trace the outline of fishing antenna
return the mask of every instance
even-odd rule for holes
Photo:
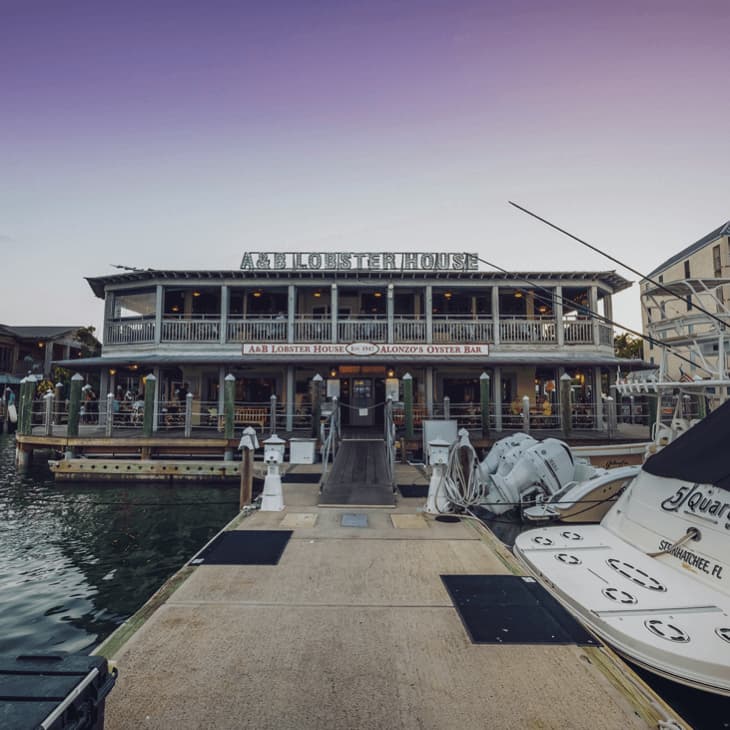
[[[712,375],[711,371],[676,351],[665,343],[650,336],[637,331],[596,312],[586,306],[585,309],[596,319],[610,325],[615,326],[646,341],[665,349],[679,359]],[[575,302],[555,293],[523,276],[510,272],[478,255],[470,254],[475,256],[477,260],[506,275],[511,279],[525,283],[530,287],[542,291],[547,297],[537,297],[543,302],[550,303],[554,297],[558,299],[563,303],[567,302],[575,306]]]
[[[678,299],[677,294],[663,284],[663,283],[643,274],[637,270],[600,249],[531,211],[509,200],[508,203],[517,209],[542,222],[552,228],[605,257],[622,267],[630,271],[640,278],[649,282],[669,295],[674,299]],[[713,313],[709,311],[697,303],[693,302],[694,307],[720,324],[723,329],[726,325],[725,321]]]

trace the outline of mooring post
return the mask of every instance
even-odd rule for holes
[[[53,404],[54,396],[53,391],[48,391],[43,395],[44,407],[44,432],[46,436],[52,436],[53,430]]]
[[[184,435],[186,438],[190,438],[192,433],[192,417],[193,395],[191,391],[186,394],[185,410],[184,431]]]
[[[490,377],[485,371],[480,376],[480,399],[481,421],[482,435],[485,439],[489,437],[489,393]]]
[[[224,437],[227,441],[234,438],[235,424],[235,387],[236,383],[234,375],[230,373],[224,377]],[[233,459],[233,451],[227,445],[224,452],[224,461],[230,461]]]
[[[155,398],[156,390],[156,384],[157,380],[154,374],[150,373],[145,380],[144,406],[142,431],[143,435],[148,438],[152,436],[154,424]]]
[[[405,373],[403,377],[404,416],[405,430],[405,438],[412,439],[414,434],[413,403],[413,380],[410,373]]]
[[[608,396],[605,400],[606,410],[605,408],[608,440],[612,440],[614,438],[617,426],[616,403],[613,397]]]
[[[27,377],[24,377],[20,382],[18,393],[17,418],[16,432],[22,436],[25,432],[25,426],[26,414],[28,406],[27,389]]]
[[[243,509],[245,505],[251,504],[252,498],[253,473],[254,453],[255,449],[259,446],[257,437],[254,429],[249,426],[244,431],[238,447],[242,454],[240,481],[239,509]]]
[[[560,408],[561,426],[564,438],[569,438],[571,434],[572,428],[571,397],[571,377],[568,373],[564,373],[560,379],[560,400],[561,406]]]
[[[270,395],[270,433],[272,434],[276,433],[276,416],[277,398],[275,394]]]
[[[311,392],[312,412],[312,417],[311,434],[313,438],[319,438],[320,434],[321,406],[321,386],[323,379],[321,375],[318,372],[313,378],[310,385]]]
[[[444,396],[443,403],[444,416],[444,420],[450,420],[450,396]]]
[[[72,437],[78,437],[79,433],[80,408],[81,404],[81,389],[84,378],[80,373],[76,373],[71,379],[69,399],[69,410],[68,417],[67,436]]]
[[[109,392],[106,397],[106,412],[105,431],[105,435],[107,438],[111,438],[113,433],[114,407],[114,393]]]

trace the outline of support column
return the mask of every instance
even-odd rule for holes
[[[571,387],[571,376],[566,373],[561,376],[559,383],[560,391],[560,412],[561,426],[563,435],[566,439],[570,437],[572,429]]]
[[[226,344],[228,337],[227,326],[229,307],[229,289],[228,285],[221,285],[220,323],[219,344]]]
[[[106,421],[106,408],[102,406],[103,401],[104,403],[106,394],[113,392],[113,388],[109,384],[110,377],[107,368],[101,370],[100,375],[100,382],[98,394],[98,417],[99,415],[98,424],[100,426],[105,425]]]
[[[426,412],[429,418],[433,418],[434,387],[433,367],[429,366],[425,368],[425,388],[426,408]]]
[[[500,366],[495,366],[493,372],[493,396],[495,419],[495,428],[498,432],[502,432],[502,391],[501,368]]]
[[[394,343],[394,286],[391,282],[387,286],[387,299],[386,303],[387,311],[387,343]]]
[[[235,424],[235,377],[229,373],[224,377],[224,438],[229,440],[234,438]],[[228,453],[229,449],[227,447],[225,459],[229,461]]]
[[[499,304],[499,286],[493,286],[491,291],[492,307],[493,335],[493,340],[495,345],[500,345],[500,330],[499,323],[500,319]],[[497,429],[501,431],[501,409],[497,409],[495,413],[499,414],[500,424]],[[500,401],[501,399],[501,387],[500,389]],[[496,387],[496,379],[495,381],[495,389]]]
[[[293,426],[295,403],[295,380],[294,365],[287,365],[286,370],[286,426],[287,432],[293,432]]]
[[[428,284],[425,290],[426,339],[427,344],[433,344],[433,294],[432,285]]]
[[[153,423],[152,428],[153,432],[157,432],[159,424],[159,407],[160,385],[160,368],[156,366],[153,370],[153,374],[155,381],[153,408]]]
[[[595,426],[596,430],[600,430],[603,419],[603,400],[601,388],[601,379],[602,370],[600,366],[595,366],[593,369],[593,378],[594,384],[593,391],[593,398],[595,402],[595,408],[596,422]],[[610,392],[605,395],[610,396]]]
[[[311,436],[317,439],[320,435],[321,405],[321,389],[323,378],[318,372],[313,378],[310,384],[312,411]]]
[[[339,299],[338,294],[338,287],[337,283],[332,283],[331,288],[331,304],[330,308],[331,312],[330,320],[332,329],[331,334],[331,341],[335,344],[338,340],[338,313],[339,307],[338,303]]]
[[[295,340],[295,327],[296,305],[296,285],[290,284],[288,288],[287,332],[287,342],[292,344]]]
[[[219,417],[224,415],[224,410],[225,384],[225,378],[226,374],[224,366],[219,366],[219,377],[218,400],[218,405],[217,405]]]
[[[565,335],[563,323],[563,290],[561,285],[555,286],[554,295],[554,306],[553,308],[556,325],[556,335],[558,347],[564,347],[564,335]]]
[[[157,285],[156,288],[155,328],[154,333],[154,340],[155,344],[160,344],[162,336],[162,321],[164,304],[163,285]]]
[[[43,371],[44,377],[51,378],[51,364],[53,352],[53,343],[49,341],[45,343],[44,350],[44,362]]]
[[[598,313],[598,307],[597,288],[595,285],[590,287],[589,294],[589,304],[591,312],[591,316],[593,337],[593,343],[596,347],[600,346],[600,321],[593,315]]]
[[[69,399],[69,407],[67,431],[67,436],[72,437],[78,437],[79,433],[79,421],[81,401],[81,389],[84,378],[80,373],[76,373],[71,379]]]

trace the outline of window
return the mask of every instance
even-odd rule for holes
[[[658,279],[659,283],[663,283],[663,275],[659,275]]]
[[[687,295],[686,297],[687,311],[691,311],[693,307],[692,301],[692,297],[691,295]]]
[[[647,310],[647,322],[650,323],[652,322],[652,311],[650,307],[648,307]]]
[[[689,278],[690,276],[690,264],[689,260],[688,260],[684,262],[684,274],[685,278]]]
[[[721,276],[722,271],[720,246],[718,245],[713,247],[713,263],[714,275],[717,277]]]

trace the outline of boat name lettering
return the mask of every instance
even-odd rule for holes
[[[676,512],[683,506],[686,511],[696,514],[707,514],[719,520],[730,516],[730,502],[724,502],[713,498],[713,495],[707,495],[696,482],[693,486],[685,485],[679,487],[675,493],[661,503],[661,508],[668,512]],[[724,524],[726,529],[730,530],[730,520]]]
[[[677,546],[670,550],[672,543],[666,540],[661,540],[658,547],[662,551],[667,551],[688,566],[700,570],[705,573],[714,577],[719,580],[723,580],[722,573],[723,566],[716,563],[712,563],[707,559],[681,546]]]
[[[250,271],[311,271],[346,271],[350,270],[389,271],[477,271],[479,261],[477,253],[428,253],[409,252],[401,253],[385,252],[381,253],[337,252],[245,252],[242,257],[241,270]]]

